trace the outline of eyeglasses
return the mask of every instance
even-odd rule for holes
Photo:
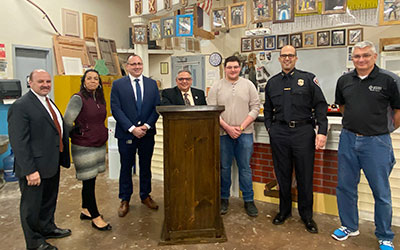
[[[373,55],[369,54],[360,54],[362,55],[358,54],[357,55],[353,55],[352,58],[357,60],[361,58],[361,57],[364,58],[368,59],[369,58]]]
[[[178,81],[186,81],[184,80],[188,81],[191,81],[193,79],[191,78],[178,78]]]
[[[141,66],[144,64],[142,63],[138,62],[140,63],[127,63],[127,65],[131,66],[135,66],[133,67],[137,66]]]
[[[234,69],[238,69],[241,67],[239,66],[228,66],[225,68],[229,70]]]
[[[281,54],[280,57],[284,59],[287,57],[287,58],[292,59],[297,56],[294,54]]]

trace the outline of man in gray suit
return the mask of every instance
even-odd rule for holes
[[[21,194],[20,209],[21,224],[25,237],[27,249],[50,250],[58,249],[44,240],[50,238],[59,238],[71,235],[71,230],[58,228],[55,224],[54,219],[58,193],[60,174],[60,165],[66,167],[70,166],[68,133],[63,127],[62,115],[54,103],[47,97],[52,85],[51,76],[45,70],[34,70],[30,75],[29,84],[32,89],[11,105],[8,114],[8,128],[10,143],[15,156],[14,171],[19,180]]]

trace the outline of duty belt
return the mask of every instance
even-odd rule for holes
[[[293,128],[301,126],[306,124],[310,124],[313,122],[310,120],[304,120],[300,121],[288,121],[290,122],[282,121],[276,121],[280,123],[280,124],[284,124],[290,127],[291,128]]]

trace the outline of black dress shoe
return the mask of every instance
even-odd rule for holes
[[[309,220],[303,221],[305,225],[306,230],[311,233],[318,233],[318,229],[317,225],[313,219],[311,219]]]
[[[94,219],[90,216],[84,215],[86,214],[81,213],[80,215],[80,219],[83,220],[91,220]],[[103,215],[99,215],[101,216],[102,219],[103,217]]]
[[[83,220],[92,220],[92,217],[90,216],[84,215],[86,214],[81,213],[80,215],[80,219]]]
[[[28,250],[58,250],[58,248],[46,242],[42,243],[39,247],[35,248],[28,248]]]
[[[61,238],[66,237],[71,235],[71,230],[69,229],[65,229],[57,228],[53,230],[53,231],[46,234],[43,236],[47,239],[54,238]]]
[[[112,229],[112,226],[109,224],[107,224],[107,225],[103,227],[98,227],[92,220],[92,227],[96,228],[97,230],[104,231],[108,231]]]
[[[280,213],[278,213],[275,217],[272,222],[275,225],[280,225],[284,223],[287,218],[291,217],[291,214],[289,214],[285,216]]]

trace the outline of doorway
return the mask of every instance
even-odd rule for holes
[[[22,95],[26,93],[29,89],[28,82],[28,77],[31,72],[35,69],[44,69],[52,75],[52,50],[49,48],[32,47],[28,46],[16,45],[12,45],[13,53],[13,58],[14,78],[21,80],[21,85]],[[53,89],[49,95],[53,99]]]

